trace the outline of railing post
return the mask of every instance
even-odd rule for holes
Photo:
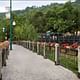
[[[32,42],[31,40],[30,46],[31,48],[30,49],[32,50]]]
[[[39,42],[37,42],[37,54],[39,54]]]
[[[27,50],[28,48],[28,40],[27,42]]]
[[[80,46],[78,46],[78,76],[80,79]]]
[[[30,51],[31,49],[31,40],[30,42]]]
[[[31,49],[32,51],[32,40],[30,45]]]
[[[25,42],[23,40],[23,46],[25,49]]]
[[[43,51],[44,59],[46,56],[45,48],[46,50],[45,41],[43,44]]]
[[[29,51],[30,49],[30,40],[29,42]]]
[[[29,50],[30,48],[30,40],[29,42]]]
[[[32,43],[32,50],[34,53],[34,40]]]
[[[28,42],[28,50],[29,48],[29,40]]]
[[[59,65],[60,61],[59,62],[60,52],[60,48],[58,43],[56,43],[55,46],[55,65]]]
[[[27,40],[26,42],[26,49],[27,47]]]

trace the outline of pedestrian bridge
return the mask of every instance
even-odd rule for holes
[[[56,66],[54,63],[55,62],[53,62],[48,59],[44,59],[41,55],[37,55],[37,54],[19,45],[13,45],[13,49],[14,50],[10,51],[9,57],[7,61],[7,66],[3,68],[2,72],[3,78],[2,76],[3,80],[79,80],[75,74],[71,71],[67,69],[66,69],[63,67],[59,65]]]

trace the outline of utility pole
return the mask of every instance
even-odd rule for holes
[[[12,0],[10,0],[10,50],[12,50],[12,21],[13,23],[12,18]]]

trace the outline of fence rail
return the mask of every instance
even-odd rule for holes
[[[78,49],[74,49],[66,48],[61,47],[59,44],[55,43],[56,44],[52,43],[50,44],[45,42],[41,42],[27,41],[21,41],[17,42],[19,41],[14,41],[13,43],[21,45],[26,48],[30,50],[31,50],[39,55],[41,55],[45,58],[47,58],[55,62],[56,65],[61,65],[71,70],[75,73],[78,74],[79,73],[79,69],[80,67],[78,63],[79,63],[78,56],[78,52],[79,54]]]

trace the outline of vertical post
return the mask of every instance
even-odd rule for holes
[[[29,50],[30,48],[30,40],[29,42]]]
[[[30,42],[30,50],[32,50],[32,42]]]
[[[37,54],[39,54],[39,42],[37,42]]]
[[[27,41],[27,49],[29,49],[29,41]]]
[[[31,40],[30,42],[30,51],[31,49]]]
[[[80,46],[78,46],[78,76],[80,79]]]
[[[12,50],[12,0],[10,0],[10,50]]]
[[[32,49],[32,40],[31,42],[31,51]]]
[[[29,40],[28,42],[28,50],[29,48]]]
[[[46,56],[45,50],[46,48],[45,43],[44,41],[43,47],[43,51],[44,59]]]
[[[56,43],[55,46],[55,65],[59,65],[59,61],[60,63],[59,58],[60,52],[60,48],[58,43]]]
[[[28,41],[26,41],[26,47],[28,50]]]
[[[27,49],[29,49],[29,41],[27,41]]]
[[[28,42],[28,50],[29,48],[29,40]]]
[[[34,53],[34,40],[32,43],[32,49]]]

